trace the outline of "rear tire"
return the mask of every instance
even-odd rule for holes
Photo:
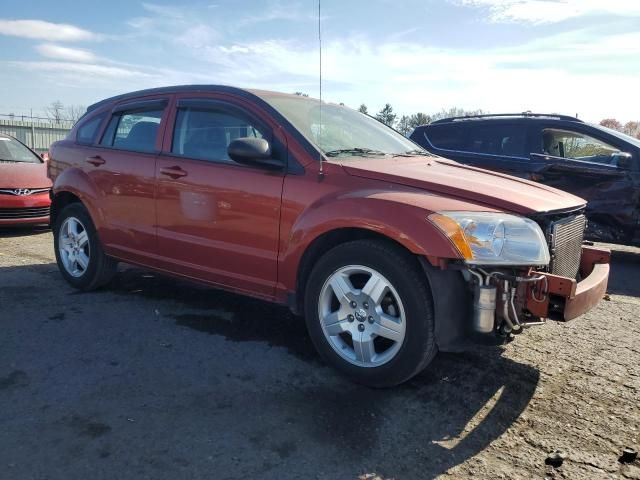
[[[87,210],[81,203],[73,203],[68,205],[58,214],[53,227],[55,256],[60,271],[65,280],[74,287],[80,290],[87,291],[94,290],[109,283],[113,278],[117,270],[117,261],[105,255],[95,227]]]
[[[391,387],[406,381],[424,369],[437,353],[434,334],[433,302],[426,276],[411,254],[390,243],[374,240],[359,240],[339,245],[327,252],[314,266],[308,280],[305,295],[305,320],[312,340],[317,350],[328,363],[356,382],[373,387]]]

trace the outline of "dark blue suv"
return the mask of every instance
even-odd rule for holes
[[[589,224],[587,234],[590,239],[608,242],[640,245],[640,140],[602,126],[586,123],[576,118],[560,115],[533,114],[528,112],[520,114],[485,115],[449,118],[418,127],[410,135],[411,139],[433,153],[462,163],[502,172],[540,182],[572,193],[588,200],[587,213]]]

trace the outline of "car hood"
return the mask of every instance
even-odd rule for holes
[[[51,186],[51,182],[47,175],[47,168],[45,163],[30,163],[8,162],[0,162],[0,188],[47,188]]]
[[[505,211],[523,214],[529,214],[560,210],[568,210],[580,208],[587,203],[584,199],[551,187],[514,177],[465,165],[439,157],[428,157],[375,157],[355,160],[351,158],[342,164],[348,174],[360,177],[385,181],[421,189],[430,192],[451,196]]]

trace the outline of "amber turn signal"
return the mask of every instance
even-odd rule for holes
[[[449,239],[455,246],[465,260],[473,259],[473,254],[470,246],[461,227],[456,221],[449,217],[436,213],[434,213],[428,216],[428,219],[440,229]]]

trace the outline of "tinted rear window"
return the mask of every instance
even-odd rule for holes
[[[425,135],[434,147],[441,149],[454,150],[465,150],[466,144],[466,129],[461,125],[433,125],[417,131],[417,134],[423,136],[423,138],[414,139],[419,143],[424,143],[424,137]]]
[[[526,143],[526,130],[523,126],[511,125],[492,125],[488,123],[487,124],[469,125],[469,138],[467,146],[468,150],[472,152],[506,156],[525,156],[527,152]]]

